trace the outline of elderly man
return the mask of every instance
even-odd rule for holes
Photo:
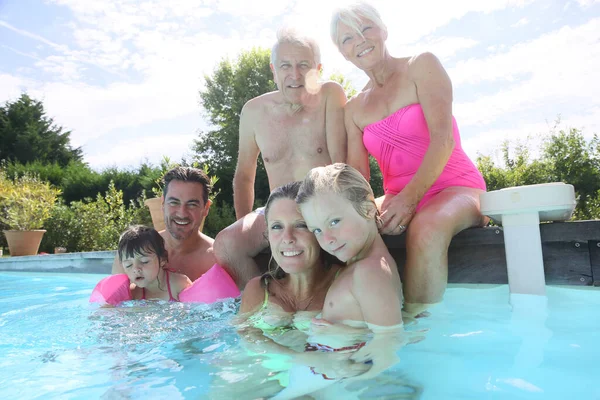
[[[216,262],[213,252],[213,239],[199,232],[199,228],[208,214],[211,203],[208,197],[212,189],[209,177],[200,169],[188,167],[176,167],[166,173],[164,177],[164,190],[162,200],[166,229],[160,233],[164,239],[166,248],[168,252],[168,267],[179,273],[186,275],[193,281],[210,269]],[[123,269],[117,255],[113,263],[112,274],[124,273]]]
[[[243,288],[248,280],[260,273],[253,257],[269,245],[265,237],[266,224],[260,208],[252,212],[254,200],[254,187],[258,155],[261,154],[267,173],[271,190],[286,183],[303,179],[306,173],[314,167],[327,165],[333,162],[346,162],[346,135],[343,118],[343,108],[346,102],[346,96],[341,86],[334,82],[318,82],[321,67],[319,47],[315,41],[290,30],[278,31],[277,40],[272,49],[270,65],[278,90],[257,97],[247,102],[242,110],[239,129],[239,152],[234,181],[234,204],[238,221],[218,234],[215,240],[215,255],[219,263],[233,275],[239,287]]]

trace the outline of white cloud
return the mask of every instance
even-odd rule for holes
[[[333,0],[326,4],[320,0],[285,1],[277,0],[231,0],[115,1],[91,2],[87,0],[47,0],[52,4],[67,7],[75,18],[66,24],[74,40],[67,46],[19,28],[17,23],[0,21],[0,25],[51,49],[53,53],[36,64],[53,78],[38,82],[29,76],[0,74],[0,96],[18,97],[23,88],[43,100],[48,112],[60,124],[73,131],[73,145],[79,146],[109,135],[120,129],[131,129],[132,135],[139,133],[140,127],[157,122],[200,113],[197,91],[203,87],[203,74],[209,74],[223,56],[235,57],[240,51],[256,46],[271,47],[277,28],[284,24],[294,23],[311,32],[321,45],[326,77],[335,70],[342,72],[360,89],[366,81],[365,74],[343,59],[329,38],[329,19],[333,7],[347,3],[347,0]],[[398,2],[375,0],[373,4],[380,12],[389,29],[388,47],[393,56],[402,56],[424,51],[432,51],[444,61],[460,51],[483,45],[491,51],[487,58],[466,60],[448,71],[456,88],[472,94],[480,83],[504,85],[502,89],[456,105],[456,114],[461,126],[481,127],[480,132],[490,132],[498,138],[509,131],[490,127],[493,122],[509,116],[516,109],[537,109],[547,107],[548,101],[553,101],[558,111],[548,107],[548,118],[553,118],[560,111],[560,102],[568,102],[600,89],[594,72],[600,68],[598,49],[598,19],[579,27],[566,27],[558,31],[510,48],[503,45],[487,46],[476,36],[439,37],[431,35],[435,30],[472,12],[489,13],[505,9],[520,9],[534,0],[477,0]],[[122,148],[133,151],[132,156],[144,158],[138,152],[154,154],[188,147],[196,127],[191,125],[176,135],[178,144],[167,148],[163,140],[153,138],[132,150],[133,143],[115,143],[109,154],[121,159],[127,158]],[[592,100],[580,114],[587,116],[597,113],[598,100]],[[107,156],[90,153],[90,164],[106,165]],[[103,80],[89,80],[97,67],[105,72]],[[522,119],[521,130],[537,125]],[[590,5],[592,0],[578,0],[581,6]],[[530,21],[525,16],[516,25]]]
[[[130,139],[126,139],[113,143],[108,151],[104,150],[98,151],[94,149],[85,149],[87,155],[85,159],[93,169],[101,169],[115,165],[127,167],[137,167],[143,162],[150,160],[155,163],[160,160],[165,156],[178,161],[184,156],[191,154],[190,146],[193,140],[198,137],[194,134],[180,134],[166,133],[165,135],[142,138]],[[164,139],[168,136],[168,140]]]
[[[596,78],[600,65],[600,19],[593,19],[585,24],[574,28],[564,27],[557,31],[542,36],[534,40],[514,46],[504,53],[493,55],[484,59],[472,59],[459,63],[449,71],[455,86],[465,90],[465,85],[473,85],[483,82],[502,83],[501,90],[493,94],[481,96],[475,100],[455,105],[455,114],[460,116],[462,125],[484,125],[492,123],[501,118],[510,118],[513,112],[537,112],[543,108],[554,115],[559,113],[572,102],[579,102],[588,108],[600,105],[600,99],[593,94],[600,92],[600,80]]]
[[[4,21],[0,20],[0,27],[3,27],[21,35],[45,44],[51,47],[62,51],[66,50],[66,47],[55,43],[40,36],[24,30],[19,29],[8,23]]]
[[[576,0],[579,5],[584,8],[586,8],[596,3],[600,3],[600,0]]]
[[[529,22],[530,22],[528,18],[524,17],[525,18],[522,18],[514,24],[510,26],[512,27],[521,27],[529,24]]]
[[[32,82],[28,82],[27,80],[14,76],[8,74],[0,73],[0,102],[13,101],[17,99],[21,94],[25,88],[32,84]]]

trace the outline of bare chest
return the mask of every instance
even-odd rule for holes
[[[194,281],[208,271],[216,262],[213,254],[203,249],[189,253],[181,254],[182,253],[169,252],[169,268],[177,272],[185,275],[192,281]]]
[[[362,314],[358,303],[351,292],[352,282],[350,271],[345,271],[347,274],[341,274],[334,282],[331,286],[324,300],[322,315],[323,318],[332,322],[347,320],[362,320]]]
[[[329,158],[326,139],[326,128],[324,106],[310,112],[302,110],[292,115],[288,115],[277,112],[268,113],[260,123],[256,135],[256,140],[264,162],[268,166],[281,162],[302,163],[312,159]]]

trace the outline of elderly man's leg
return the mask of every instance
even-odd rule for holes
[[[261,251],[268,247],[268,242],[266,238],[266,223],[264,215],[254,212],[253,211],[220,232],[215,239],[214,246],[215,256],[219,264],[227,269],[233,277],[240,289],[243,289],[248,281],[252,278],[259,275],[260,271],[254,259]]]
[[[409,315],[415,315],[424,310],[430,305],[441,301],[447,284],[448,266],[448,247],[453,236],[466,228],[483,225],[486,219],[480,214],[479,197],[481,190],[462,187],[451,187],[441,192],[428,202],[414,217],[408,226],[406,240],[407,258],[404,270],[404,278],[403,282],[405,303],[404,308]]]

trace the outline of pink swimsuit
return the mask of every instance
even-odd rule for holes
[[[364,128],[363,142],[367,150],[377,161],[382,173],[385,193],[396,195],[406,186],[413,177],[421,164],[430,142],[430,136],[427,124],[420,104],[412,104],[398,110],[389,116]],[[468,187],[486,190],[486,184],[481,174],[462,148],[458,128],[453,117],[453,133],[455,144],[452,154],[442,173],[421,200],[417,207],[417,211],[422,207],[435,195],[448,187],[459,186]]]
[[[178,302],[178,300],[173,297],[171,291],[169,279],[169,271],[167,270],[165,270],[166,282],[169,295],[169,301],[172,302]],[[142,288],[142,300],[146,300],[145,293],[145,288]]]

